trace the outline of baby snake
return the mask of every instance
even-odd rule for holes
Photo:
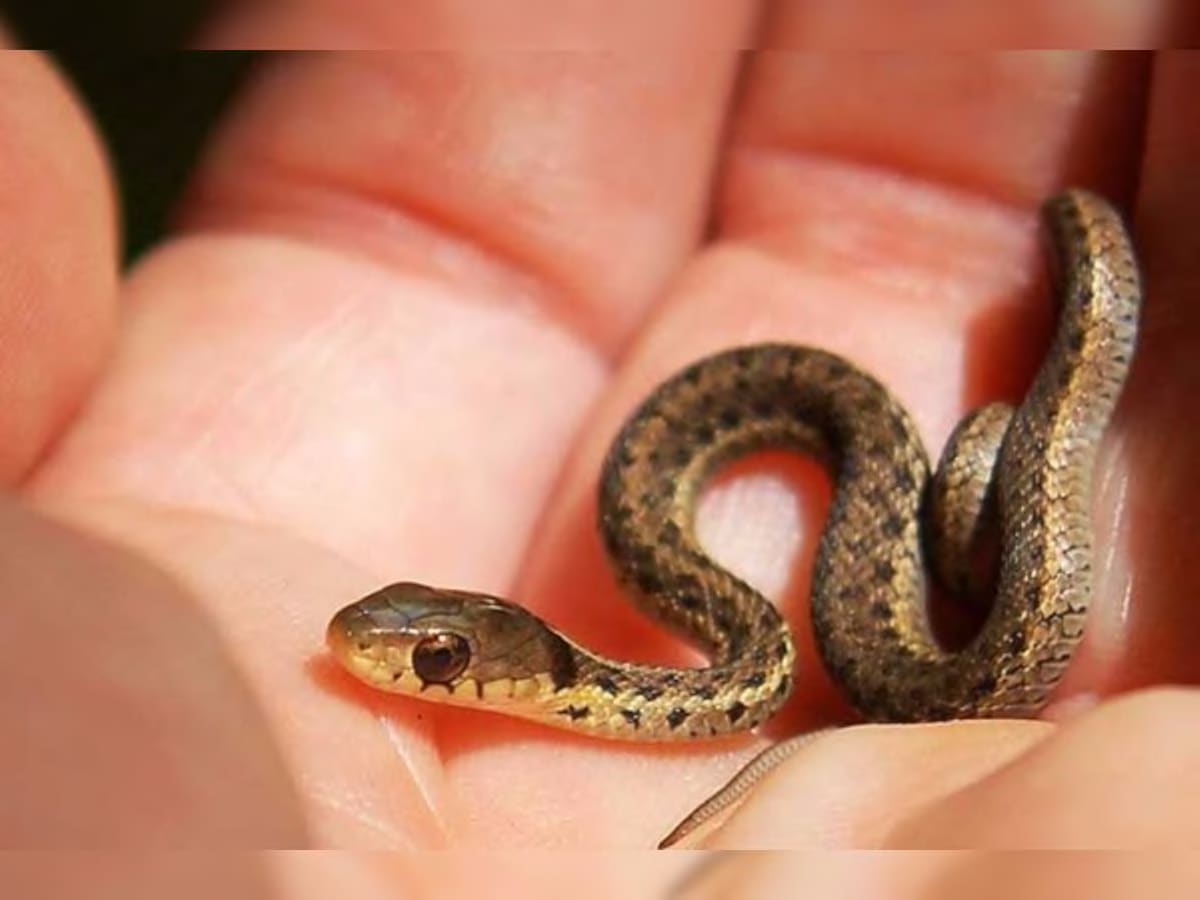
[[[895,722],[1034,715],[1059,682],[1081,637],[1092,592],[1090,504],[1094,458],[1133,356],[1141,291],[1134,252],[1118,213],[1097,195],[1074,189],[1050,199],[1043,209],[1059,286],[1061,314],[1052,345],[1024,401],[1015,410],[995,404],[969,414],[955,429],[934,475],[911,417],[877,380],[842,358],[821,350],[778,343],[738,348],[698,361],[659,386],[626,423],[608,453],[599,482],[599,526],[608,554],[627,590],[644,611],[698,645],[712,660],[706,669],[667,668],[614,661],[588,651],[522,608],[492,596],[395,583],[337,612],[326,633],[334,655],[353,675],[374,687],[457,704],[476,705],[603,737],[660,741],[707,737],[754,728],[777,711],[791,692],[795,649],[789,629],[768,599],[712,560],[693,534],[693,512],[707,478],[721,465],[762,448],[787,448],[823,459],[836,477],[836,490],[817,554],[812,583],[812,624],[824,665],[866,719]],[[999,532],[992,608],[976,637],[954,653],[939,645],[928,617],[926,556],[942,581],[956,591],[980,591],[971,575],[984,537]]]

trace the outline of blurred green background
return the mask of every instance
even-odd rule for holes
[[[0,0],[0,15],[18,47],[50,48],[55,60],[87,104],[105,142],[117,179],[121,197],[126,259],[133,258],[162,234],[184,181],[220,113],[254,63],[254,53],[182,51],[215,4],[208,0],[107,0],[98,4],[71,0]]]

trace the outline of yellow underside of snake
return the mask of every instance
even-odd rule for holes
[[[756,727],[779,709],[793,688],[794,642],[786,624],[766,597],[710,559],[693,532],[694,511],[704,485],[717,468],[745,454],[776,447],[813,455],[826,463],[837,485],[819,545],[811,588],[813,630],[826,668],[865,718],[887,721],[1034,715],[1060,680],[1081,637],[1092,592],[1090,504],[1094,457],[1133,358],[1141,292],[1134,253],[1119,216],[1106,201],[1077,189],[1050,199],[1044,209],[1062,312],[1053,342],[1024,400],[1014,409],[993,405],[968,415],[954,432],[934,474],[910,416],[879,382],[850,362],[818,349],[779,344],[739,347],[697,362],[659,386],[628,420],[609,451],[600,479],[599,528],[613,567],[642,610],[698,645],[712,661],[705,669],[666,668],[620,662],[592,653],[519,606],[491,596],[402,582],[388,586],[336,613],[326,635],[335,657],[356,677],[377,688],[444,702],[479,706],[605,737],[662,741],[706,737]],[[992,591],[991,610],[977,635],[956,652],[941,647],[930,626],[928,559],[935,574],[950,591]],[[972,575],[981,540],[998,540],[998,563],[983,585]]]

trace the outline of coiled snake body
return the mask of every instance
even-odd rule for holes
[[[1080,638],[1092,590],[1090,491],[1096,448],[1120,392],[1134,349],[1140,290],[1133,250],[1117,213],[1099,197],[1076,189],[1049,200],[1044,211],[1059,276],[1060,320],[1053,343],[1024,401],[1014,410],[992,405],[969,415],[956,430],[934,476],[910,416],[879,382],[850,363],[822,350],[786,345],[741,347],[697,362],[659,387],[626,424],[609,451],[600,480],[600,530],[614,567],[642,609],[699,645],[713,660],[709,668],[681,669],[636,665],[603,658],[576,644],[524,609],[497,598],[406,583],[387,587],[336,613],[326,635],[334,654],[351,673],[374,687],[460,704],[484,705],[553,725],[610,737],[659,741],[703,737],[752,728],[774,714],[791,691],[795,650],[789,630],[770,601],[710,559],[693,534],[693,512],[706,479],[722,463],[763,448],[790,448],[826,460],[836,477],[835,498],[819,545],[812,586],[812,621],[825,666],[866,718],[891,721],[1033,715],[1061,678]],[[1000,549],[992,609],[977,636],[956,653],[943,649],[933,635],[927,611],[926,555],[953,589],[970,588],[970,558],[989,522],[998,523]]]

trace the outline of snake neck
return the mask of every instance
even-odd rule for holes
[[[545,696],[539,718],[559,726],[615,739],[665,741],[715,737],[756,727],[778,711],[791,691],[795,652],[790,634],[781,621],[775,633],[755,646],[742,648],[736,662],[695,669],[672,668],[626,663],[607,658],[568,642],[576,672],[571,684]]]

